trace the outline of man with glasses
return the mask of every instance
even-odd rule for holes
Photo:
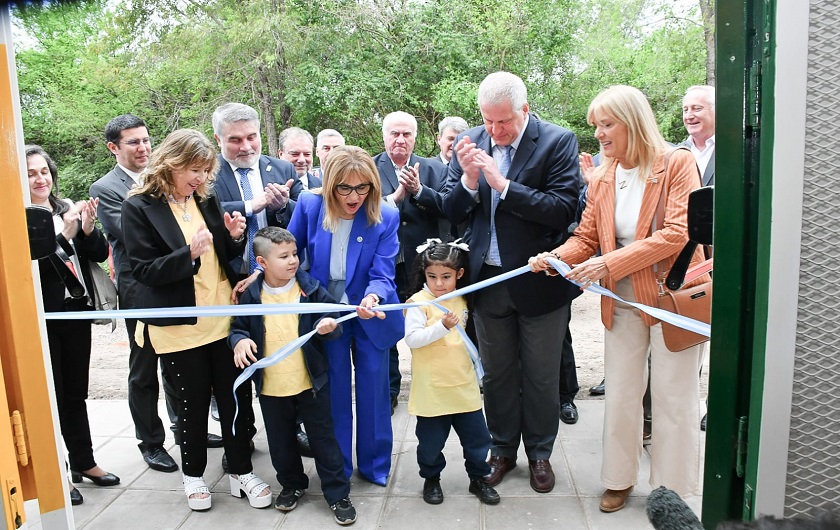
[[[396,111],[385,116],[382,129],[385,151],[374,157],[381,181],[383,199],[400,210],[400,224],[398,232],[400,247],[396,260],[396,273],[395,282],[400,300],[404,301],[410,295],[408,281],[417,246],[429,239],[439,236],[439,219],[444,217],[439,193],[445,182],[447,167],[438,160],[419,157],[413,154],[417,131],[417,122],[415,117],[405,112]],[[392,414],[397,403],[401,380],[398,351],[396,345],[390,350],[389,371]]]
[[[134,308],[138,285],[132,274],[124,242],[131,234],[123,235],[121,223],[121,207],[129,191],[140,181],[140,175],[147,167],[152,149],[152,143],[145,121],[133,115],[126,114],[115,117],[105,127],[105,137],[109,151],[115,156],[117,164],[112,170],[93,184],[89,191],[90,196],[99,199],[97,214],[107,234],[107,238],[112,250],[121,310]],[[141,452],[145,461],[152,469],[164,472],[175,472],[178,468],[177,464],[164,448],[165,432],[162,421],[158,415],[158,357],[147,340],[144,347],[139,347],[134,338],[137,319],[125,319],[130,348],[128,384],[128,402]],[[179,398],[166,373],[161,372],[168,414],[177,439],[176,424]],[[208,447],[219,447],[222,442],[221,437],[208,434]]]

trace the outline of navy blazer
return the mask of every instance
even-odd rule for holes
[[[342,333],[342,325],[338,324],[336,329],[325,335],[316,334],[302,347],[304,363],[311,381],[313,392],[317,392],[327,383],[329,366],[322,342],[340,337]],[[232,323],[228,343],[232,351],[239,341],[249,338],[257,345],[256,358],[261,359],[275,352],[265,352],[265,328],[263,315],[241,315],[235,317]],[[300,303],[335,303],[334,299],[319,282],[311,277],[306,271],[298,270],[296,278],[301,294]],[[322,318],[340,318],[338,313],[317,314],[313,313],[302,313],[294,316],[298,321],[298,333],[300,337],[313,330]],[[240,297],[240,304],[261,304],[261,291],[265,273],[261,272],[257,278]],[[254,382],[257,394],[261,394],[262,378],[262,370],[256,370],[251,378]]]
[[[135,308],[155,308],[196,306],[194,276],[201,267],[202,256],[192,261],[189,247],[167,201],[147,195],[133,195],[122,205],[123,231],[128,235],[125,241],[133,275],[140,284]],[[232,288],[237,283],[238,274],[230,265],[231,257],[244,251],[245,240],[235,243],[224,225],[223,212],[218,200],[214,195],[205,200],[196,200],[196,204],[202,215],[207,228],[213,234],[213,245],[220,264]],[[141,318],[147,325],[166,326],[198,323],[196,317],[186,318]]]
[[[296,183],[290,191],[290,198],[296,201],[299,195],[302,191],[306,191],[317,188],[322,187],[322,176],[320,168],[314,168],[307,176],[307,188],[304,188],[302,184],[299,180],[300,178],[297,174],[295,177]]]
[[[235,211],[239,211],[241,215],[246,216],[245,206],[238,183],[238,176],[234,174],[229,163],[221,155],[218,155],[219,169],[214,186],[214,193],[218,197],[222,207],[225,211],[231,214]],[[260,176],[264,187],[271,183],[283,185],[290,179],[294,181],[290,193],[290,197],[295,197],[299,194],[302,187],[292,164],[288,162],[277,158],[261,155],[259,160]],[[294,208],[294,200],[290,200],[286,207],[281,210],[266,209],[267,225],[272,226],[287,227]],[[234,270],[238,271],[242,270],[242,254],[238,256],[232,256]]]
[[[360,208],[355,217],[349,238],[346,268],[347,274],[345,291],[350,305],[357,306],[366,295],[373,293],[379,297],[382,304],[399,304],[394,281],[395,271],[395,257],[398,250],[397,229],[399,222],[399,212],[382,201],[382,222],[368,226],[365,208]],[[306,192],[301,194],[288,228],[295,237],[299,254],[305,253],[309,258],[311,267],[309,274],[324,285],[328,285],[331,255],[332,233],[323,228],[324,209],[323,198],[319,195]],[[373,344],[380,349],[388,349],[404,336],[404,318],[401,311],[388,311],[384,320],[377,319],[359,320],[359,324]]]
[[[530,118],[507,175],[510,182],[505,199],[500,201],[495,212],[495,224],[502,269],[507,272],[527,264],[529,257],[559,246],[567,235],[567,227],[574,221],[580,185],[577,140],[571,131],[539,119],[531,113]],[[489,248],[491,189],[481,174],[478,184],[478,203],[461,184],[462,169],[456,155],[452,154],[443,202],[443,210],[454,225],[469,219],[469,257],[471,281],[477,282]],[[551,278],[542,274],[523,274],[506,282],[511,297],[518,311],[527,316],[538,316],[554,310],[570,302],[577,289],[571,282],[552,282]],[[479,126],[459,135],[455,144],[466,135],[480,148],[492,156],[491,139],[484,127]]]
[[[419,175],[423,190],[418,198],[408,197],[399,204],[400,224],[398,236],[406,266],[410,268],[416,255],[416,247],[429,239],[440,235],[439,220],[445,218],[441,205],[442,198],[440,192],[446,182],[447,166],[436,159],[423,158],[412,154],[407,165],[412,166],[419,162]],[[393,164],[387,153],[383,152],[374,157],[380,177],[383,197],[394,193],[399,184]]]

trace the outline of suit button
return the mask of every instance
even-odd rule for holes
[[[404,221],[400,224],[402,224],[402,226],[407,226],[408,223]]]

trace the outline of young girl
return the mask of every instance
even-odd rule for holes
[[[501,497],[483,478],[491,472],[486,460],[492,441],[484,418],[476,373],[461,335],[455,327],[467,319],[467,305],[464,297],[454,297],[438,304],[448,309],[446,313],[431,304],[406,310],[405,341],[412,351],[412,383],[408,406],[409,413],[417,416],[416,435],[418,439],[417,458],[421,476],[425,479],[423,490],[423,500],[431,505],[443,503],[443,494],[440,484],[440,474],[446,463],[442,451],[452,426],[456,430],[464,451],[466,471],[470,479],[469,491],[485,504],[498,504]],[[465,273],[467,245],[457,242],[444,244],[434,238],[418,248],[414,264],[415,287],[421,289],[407,301],[412,302],[430,301],[454,291],[468,277]]]

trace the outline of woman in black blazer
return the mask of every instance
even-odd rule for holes
[[[238,213],[224,213],[212,190],[217,164],[216,149],[203,134],[195,130],[183,129],[171,133],[152,154],[142,185],[131,192],[122,209],[122,225],[133,276],[141,283],[137,298],[137,308],[156,308],[223,305],[230,303],[230,295],[238,277],[228,262],[244,251],[246,219]],[[230,317],[200,317],[172,318],[164,314],[152,318],[141,318],[134,336],[139,345],[148,341],[157,353],[165,356],[162,364],[179,390],[183,408],[178,420],[184,487],[190,509],[205,510],[211,507],[210,492],[202,477],[206,466],[206,431],[211,391],[216,394],[230,477],[231,494],[240,498],[244,492],[253,507],[262,508],[271,505],[270,487],[252,472],[249,443],[253,432],[250,385],[242,385],[237,391],[239,410],[235,437],[232,432],[235,409],[232,384],[242,371],[235,367],[232,352],[227,345]]]
[[[45,151],[37,145],[28,145],[25,149],[31,204],[52,210],[57,242],[55,254],[39,261],[40,276],[43,304],[46,312],[76,311],[92,310],[91,291],[90,262],[102,262],[108,259],[108,245],[103,235],[95,226],[97,199],[75,203],[59,199],[52,191],[58,180],[56,165]],[[49,320],[46,326],[60,426],[67,450],[73,482],[81,482],[84,476],[100,486],[116,485],[121,481],[118,477],[101,469],[94,460],[86,403],[88,388],[91,351],[91,322],[87,320]],[[71,485],[70,495],[72,504],[77,505],[83,502],[82,494]]]

